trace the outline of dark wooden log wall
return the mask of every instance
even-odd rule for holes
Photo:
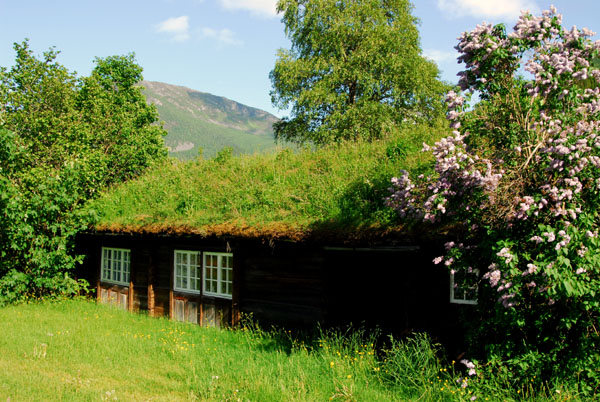
[[[447,269],[430,262],[443,251],[435,245],[387,248],[358,248],[328,247],[321,244],[305,244],[281,241],[269,244],[256,240],[228,239],[205,239],[189,237],[102,235],[87,234],[78,239],[79,251],[88,255],[79,273],[93,284],[98,283],[100,268],[100,248],[104,247],[131,248],[132,287],[123,289],[131,299],[131,311],[148,310],[151,316],[165,316],[206,326],[223,326],[237,323],[241,315],[250,315],[262,325],[278,324],[290,327],[310,327],[318,323],[328,326],[378,326],[390,332],[428,331],[436,338],[443,339],[445,335],[458,330],[457,319],[460,307],[449,303],[449,281]],[[175,249],[186,250],[233,252],[234,270],[233,300],[228,300],[173,291],[173,255]],[[98,290],[114,288],[114,285],[103,284]]]
[[[317,249],[287,242],[281,242],[273,246],[256,244],[244,247],[244,258],[240,263],[242,267],[239,281],[241,310],[242,314],[252,314],[254,319],[266,324],[279,324],[297,326],[307,326],[323,321],[325,304],[323,272],[323,256]]]
[[[239,309],[233,306],[232,300],[173,291],[173,270],[174,250],[184,250],[230,252],[231,248],[227,242],[222,240],[202,241],[192,238],[182,238],[101,234],[81,234],[77,240],[77,252],[86,255],[83,266],[78,270],[78,277],[88,280],[92,287],[96,288],[98,301],[117,305],[132,311],[148,311],[150,316],[159,317],[164,316],[185,321],[189,321],[207,326],[229,326],[239,321]],[[100,281],[101,247],[122,248],[131,250],[130,263],[130,286],[117,285]],[[237,297],[240,289],[234,286],[234,298],[238,307]],[[234,278],[236,275],[236,258],[234,254]]]
[[[436,339],[452,337],[449,333],[458,331],[458,327],[456,310],[449,302],[449,275],[446,267],[432,264],[432,258],[441,254],[441,250],[434,246],[425,245],[421,246],[374,249],[363,248],[353,249],[332,248],[325,251],[326,292],[326,312],[325,321],[332,326],[343,326],[351,323],[355,326],[378,327],[385,331],[399,334],[406,333],[427,331]]]

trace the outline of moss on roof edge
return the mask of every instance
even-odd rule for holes
[[[340,244],[378,244],[394,242],[413,243],[425,241],[434,241],[448,238],[458,228],[427,224],[407,226],[403,225],[388,227],[374,225],[366,226],[344,226],[334,222],[327,222],[308,228],[291,227],[288,223],[273,223],[261,226],[251,226],[238,222],[225,223],[195,227],[187,225],[170,223],[158,224],[99,224],[90,228],[93,232],[102,233],[137,235],[197,236],[204,238],[217,237],[234,237],[243,239],[284,240],[296,242],[332,242]]]

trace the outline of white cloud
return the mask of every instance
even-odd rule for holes
[[[540,11],[534,1],[530,0],[437,0],[437,4],[439,9],[447,13],[452,17],[461,17],[468,16],[476,18],[490,18],[515,20],[520,14],[522,10],[528,10],[535,14]]]
[[[224,45],[241,45],[244,43],[235,37],[235,33],[228,29],[215,30],[215,29],[205,27],[200,30],[200,37],[215,40],[217,44]]]
[[[265,17],[276,17],[277,13],[276,8],[277,0],[219,0],[221,4],[225,9],[232,10],[243,10],[250,11],[252,14]]]
[[[189,28],[189,16],[182,16],[170,18],[155,25],[156,31],[160,33],[165,33],[171,36],[173,40],[180,42],[190,39]]]
[[[451,60],[455,60],[458,56],[457,52],[447,51],[443,51],[435,49],[425,49],[423,52],[423,56],[434,61],[438,64]]]

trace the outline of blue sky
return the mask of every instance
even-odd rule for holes
[[[52,46],[61,51],[59,61],[70,70],[86,76],[93,67],[93,58],[135,52],[138,63],[144,68],[144,77],[149,80],[167,82],[226,97],[248,105],[260,108],[280,116],[286,113],[271,107],[269,92],[271,87],[268,76],[275,63],[277,49],[289,47],[280,18],[275,12],[276,0],[91,0],[0,0],[0,66],[9,67],[14,63],[13,43],[29,37],[31,49],[38,55]],[[551,4],[536,0],[414,0],[414,13],[420,20],[421,43],[424,54],[438,62],[444,80],[455,82],[460,67],[456,62],[454,47],[461,32],[472,29],[480,22],[504,22],[511,28],[523,8],[537,13]],[[600,0],[555,0],[553,3],[563,15],[564,25],[600,31]]]

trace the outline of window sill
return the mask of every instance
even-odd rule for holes
[[[121,282],[106,280],[100,280],[101,283],[112,285],[115,285],[128,288],[130,285],[130,283],[128,282]]]
[[[195,295],[199,295],[202,293],[198,290],[185,289],[177,288],[173,288],[173,291],[179,293],[191,294]]]
[[[205,297],[216,298],[221,299],[232,300],[232,296],[230,295],[223,295],[221,294],[207,293],[206,292],[202,295]]]
[[[479,303],[475,300],[450,300],[450,304],[470,305],[476,305]]]

